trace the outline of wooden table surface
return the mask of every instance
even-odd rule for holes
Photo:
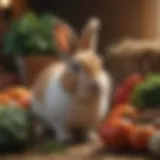
[[[38,153],[27,153],[19,155],[14,155],[10,156],[0,157],[0,160],[150,160],[154,158],[152,158],[146,155],[125,154],[123,154],[107,153],[99,142],[91,142],[87,144],[83,144],[75,146],[70,147],[68,151],[66,153],[56,154],[55,153],[49,154],[43,154],[39,155]],[[154,159],[156,160],[158,160],[159,159]]]

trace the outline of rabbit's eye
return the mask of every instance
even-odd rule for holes
[[[76,63],[72,63],[71,66],[72,71],[76,73],[79,73],[81,71],[81,67],[80,64]]]

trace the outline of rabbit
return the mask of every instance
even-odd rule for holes
[[[87,136],[93,139],[97,137],[96,131],[100,124],[104,119],[109,109],[110,98],[111,94],[112,86],[112,78],[109,72],[104,69],[103,64],[101,59],[98,55],[96,50],[97,48],[98,35],[101,24],[100,20],[97,18],[91,18],[82,30],[82,35],[78,40],[77,36],[73,36],[73,31],[70,26],[66,23],[58,20],[54,23],[53,32],[53,40],[56,45],[61,56],[61,60],[54,63],[50,65],[42,71],[40,75],[36,80],[33,86],[33,90],[32,105],[31,109],[33,115],[41,120],[39,127],[35,130],[40,134],[46,126],[56,133],[55,139],[62,142],[70,141],[72,138],[70,130],[75,128],[76,129],[84,129]]]

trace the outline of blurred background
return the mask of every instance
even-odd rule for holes
[[[101,0],[100,2],[97,0],[91,0],[83,1],[79,0],[77,1],[69,0],[71,1],[59,0],[48,0],[42,1],[36,0],[1,0],[2,5],[1,6],[1,14],[3,14],[4,10],[8,11],[8,7],[11,9],[10,14],[11,18],[18,18],[25,12],[29,9],[35,10],[40,13],[51,12],[67,21],[79,31],[88,18],[94,15],[99,17],[102,19],[103,25],[100,38],[100,50],[103,51],[104,47],[109,43],[118,39],[127,37],[150,38],[154,38],[159,36],[159,23],[158,19],[159,15],[159,4],[160,4],[159,0],[152,0],[154,1],[146,0],[129,0],[131,1],[125,0],[118,1],[116,0]],[[3,34],[6,30],[6,24],[2,18],[0,22],[1,24],[0,31],[2,39]],[[3,1],[6,3],[11,3],[5,6],[3,6]]]
[[[102,55],[106,54],[105,49],[111,44],[116,42],[127,38],[146,39],[155,39],[159,38],[160,32],[160,0],[128,0],[119,0],[121,1],[113,0],[100,0],[102,1],[94,0],[89,0],[85,1],[81,0],[74,1],[74,0],[67,1],[63,0],[47,0],[43,1],[35,0],[0,0],[0,41],[1,47],[5,36],[6,32],[10,29],[12,24],[18,19],[24,15],[27,11],[31,10],[40,14],[51,13],[55,16],[57,16],[65,20],[79,32],[82,27],[89,17],[94,16],[100,17],[103,23],[99,41],[99,50]],[[13,70],[17,67],[13,67],[14,61],[12,64],[13,59],[11,56],[7,56],[10,60],[5,60],[6,54],[3,54],[3,50],[1,50],[0,57],[0,64],[4,64],[8,70]],[[13,57],[17,54],[12,54]],[[29,80],[30,82],[34,80]],[[24,81],[24,74],[23,79]]]
[[[160,105],[160,75],[153,76],[143,84],[133,95],[134,99],[136,103],[130,102],[130,93],[136,85],[144,81],[144,77],[150,73],[160,73],[160,0],[67,0],[0,0],[0,104],[1,108],[7,109],[6,104],[12,107],[12,103],[16,102],[20,108],[28,109],[31,105],[30,101],[32,96],[30,88],[41,70],[51,63],[59,61],[57,49],[52,36],[52,32],[54,28],[53,22],[57,17],[64,20],[79,34],[82,28],[89,18],[95,16],[100,18],[102,22],[102,28],[100,34],[98,51],[103,58],[106,67],[110,72],[115,83],[115,93],[113,93],[113,103],[115,108],[120,106],[123,108],[118,110],[114,117],[115,124],[118,122],[121,126],[123,131],[127,132],[127,135],[131,132],[140,137],[135,140],[136,147],[140,145],[140,150],[148,147],[148,137],[151,137],[150,128],[139,134],[139,128],[136,134],[123,121],[130,114],[135,116],[130,120],[134,122],[137,116],[137,110],[134,110],[134,105],[138,108],[141,104],[146,109],[150,109],[146,117],[152,118],[159,117],[159,112],[153,108]],[[20,114],[20,120],[17,110],[15,110],[15,115],[7,110],[7,116],[1,116],[2,112],[0,110],[0,117],[5,118],[7,130],[14,135],[14,138],[3,131],[3,119],[0,124],[1,137],[0,135],[0,150],[15,149],[14,145],[18,144],[18,149],[22,148],[17,142],[17,140],[26,146],[27,134],[31,127],[27,124],[32,124],[31,119],[24,113]],[[126,134],[122,134],[124,139],[117,134],[119,130],[115,130],[114,134],[105,135],[115,147],[116,141],[121,149],[121,142],[125,144],[126,140]],[[79,153],[76,156],[83,151],[87,150],[88,147],[76,151]],[[23,84],[22,87],[12,87],[16,84]],[[129,78],[125,78],[132,73],[136,73]],[[143,145],[143,137],[147,137],[145,141],[145,145]],[[25,134],[21,136],[21,131],[24,131]],[[117,121],[117,117],[121,117],[121,120]],[[139,117],[143,119],[142,112]],[[13,121],[17,116],[17,122]],[[104,134],[108,133],[104,129]],[[119,139],[115,139],[115,134]],[[160,141],[158,139],[158,149]],[[124,106],[118,105],[124,103]],[[3,141],[4,138],[7,142]],[[116,115],[123,114],[120,116]],[[108,142],[104,139],[107,144]],[[114,98],[116,99],[114,103]]]

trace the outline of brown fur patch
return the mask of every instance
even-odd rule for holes
[[[58,71],[56,70],[61,70],[61,68],[65,66],[64,65],[63,63],[56,63],[55,65],[55,63],[51,65],[43,71],[42,72],[40,76],[37,80],[34,86],[34,93],[37,100],[42,101],[44,100],[44,96],[45,90],[46,90],[48,85],[51,78],[55,73],[56,72]]]
[[[72,73],[67,70],[66,69],[62,76],[60,81],[61,81],[62,84],[65,90],[71,93],[75,92],[77,87],[78,81],[77,76],[76,75]]]
[[[75,58],[78,63],[80,63],[80,64],[88,75],[90,77],[96,77],[101,71],[101,62],[100,58],[95,55],[95,54],[90,51],[87,51],[87,54],[86,52],[77,54]]]

